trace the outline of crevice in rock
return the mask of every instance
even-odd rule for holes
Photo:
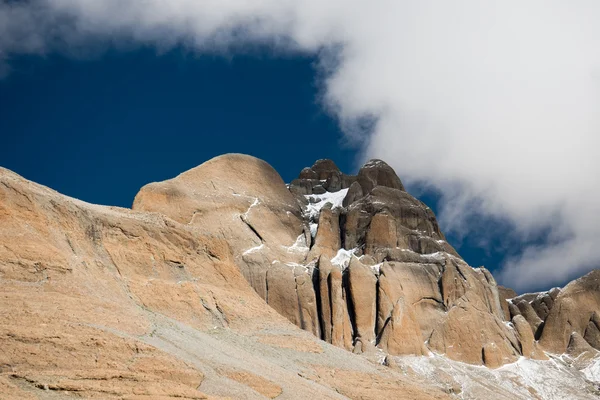
[[[340,244],[342,249],[346,249],[345,237],[346,235],[346,212],[342,212],[339,216],[339,224]]]
[[[323,313],[321,292],[320,289],[320,270],[318,267],[313,269],[312,275],[312,279],[313,289],[315,293],[316,304],[317,310],[317,317],[319,325],[320,339],[325,341],[325,326]]]
[[[537,328],[534,334],[534,337],[536,341],[540,339],[545,325],[545,321],[542,321]]]
[[[374,316],[375,320],[374,327],[374,332],[376,339],[376,343],[380,342],[379,341],[378,337],[379,335],[377,323],[379,311],[380,301],[380,283],[379,276],[377,276],[376,284],[375,289],[376,287],[375,298],[375,312]],[[380,332],[382,332],[384,328],[381,328]]]
[[[481,350],[481,354],[482,364],[485,365],[486,365],[485,348],[482,347]]]
[[[262,237],[254,227],[241,215],[240,214],[240,218],[251,230],[259,239],[263,244],[264,240]]]
[[[302,306],[298,290],[298,282],[297,277],[294,277],[295,286],[295,290],[297,303],[298,311],[300,326],[301,329],[306,330],[306,323],[304,320],[304,318],[302,310]]]
[[[390,323],[391,321],[391,315],[387,317],[384,323],[379,332],[376,336],[376,341],[375,345],[377,346],[379,345],[383,334],[389,322]]]
[[[348,315],[351,323],[352,329],[352,338],[354,343],[358,335],[358,330],[357,330],[355,314],[355,309],[352,298],[350,286],[349,279],[348,269],[343,271],[342,278],[342,287],[345,292],[347,311],[348,309]]]
[[[269,289],[268,273],[268,269],[265,273],[265,301],[268,305]]]

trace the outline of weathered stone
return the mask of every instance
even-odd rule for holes
[[[343,287],[343,279],[342,272],[336,268],[332,268],[328,280],[330,290],[330,294],[332,321],[332,344],[350,350],[353,348],[353,331],[347,306],[348,295]]]
[[[328,204],[321,209],[317,231],[314,244],[309,254],[309,259],[313,259],[322,255],[331,259],[341,247],[341,240],[339,222],[339,209],[332,210],[331,206]]]
[[[318,195],[326,193],[328,191],[321,185],[315,185],[317,186],[313,186],[312,194],[313,193]]]
[[[350,187],[353,183],[357,181],[357,176],[351,175],[342,174],[341,177],[341,181],[342,189],[345,189]]]
[[[591,320],[600,308],[600,270],[594,270],[583,277],[573,281],[563,288],[555,299],[554,304],[545,322],[543,330],[539,342],[545,350],[557,354],[561,354],[565,352],[568,346],[573,331],[583,338]]]
[[[586,329],[584,335],[584,339],[593,347],[597,350],[600,350],[600,317],[598,312],[594,311]]]
[[[334,171],[329,175],[324,185],[325,189],[329,192],[336,192],[342,189],[342,183],[341,174],[340,172],[336,172]]]
[[[480,310],[476,304],[463,298],[454,307],[449,310],[445,319],[433,332],[428,342],[430,349],[445,354],[450,358],[474,364],[481,363],[493,368],[506,363],[516,361],[519,352],[514,347],[517,338],[509,339],[513,335],[505,325],[489,312]]]
[[[336,173],[340,174],[341,172],[337,166],[332,160],[328,159],[320,159],[315,162],[311,168],[317,175],[317,179],[322,180],[327,180],[332,173]]]
[[[394,306],[390,316],[384,323],[379,342],[379,346],[390,354],[395,355],[403,355],[407,354],[422,355],[429,354],[424,345],[421,336],[419,325],[414,311],[410,305],[406,304],[404,298],[400,298]]]
[[[361,186],[364,193],[369,193],[377,186],[383,186],[395,189],[404,190],[404,188],[400,180],[393,169],[386,163],[380,160],[374,159],[366,163],[359,171],[357,180]]]
[[[302,268],[295,268],[294,271],[296,286],[296,290],[298,298],[299,318],[299,327],[312,333],[317,337],[321,337],[319,317],[319,311],[317,307],[317,303],[316,294],[313,285],[313,279],[311,274],[301,267]]]
[[[520,312],[530,325],[535,338],[538,337],[539,333],[538,331],[540,327],[543,322],[539,317],[529,302],[525,300],[521,300],[516,304]]]
[[[386,213],[378,213],[372,218],[366,234],[365,254],[373,256],[378,261],[383,260],[387,250],[391,248],[395,248],[397,243],[396,223],[392,216]]]
[[[289,185],[289,189],[291,193],[304,196],[309,195],[313,193],[313,187],[321,184],[319,180],[298,179],[294,179]]]
[[[378,334],[389,317],[396,302],[402,297],[406,303],[414,309],[421,333],[421,342],[425,341],[444,316],[445,308],[443,304],[438,284],[439,276],[439,270],[437,266],[429,264],[415,264],[391,262],[384,262],[380,268],[379,285],[379,306],[377,322]]]
[[[504,315],[505,321],[510,321],[511,318],[508,301],[507,300],[517,296],[517,293],[512,289],[504,287],[505,286],[498,285],[498,291],[501,305]]]
[[[309,167],[304,167],[300,173],[298,178],[302,180],[318,180],[319,178],[317,173]]]
[[[267,286],[268,288],[266,300],[269,305],[295,325],[301,326],[301,321],[298,296],[296,289],[296,282],[293,268],[276,261],[270,267],[267,272]]]
[[[542,360],[547,359],[544,353],[540,350],[538,348],[529,324],[522,315],[517,315],[511,320],[514,326],[518,336],[521,349],[521,354],[527,358],[538,359]]]
[[[349,187],[348,191],[343,201],[343,206],[346,207],[353,203],[357,200],[363,197],[363,195],[362,188],[358,182],[353,182]]]
[[[320,257],[318,264],[318,276],[320,299],[320,317],[322,322],[323,330],[322,335],[324,340],[329,343],[332,343],[332,302],[330,285],[329,280],[330,274],[332,270],[332,266],[327,257]]]
[[[65,398],[131,399],[136,398],[159,399],[259,398],[292,397],[298,393],[314,399],[361,398],[392,398],[398,394],[411,399],[444,399],[444,393],[431,385],[411,383],[401,372],[388,369],[375,370],[371,362],[362,357],[350,357],[337,348],[324,351],[319,339],[298,328],[265,304],[239,271],[237,250],[248,256],[261,252],[259,239],[250,241],[252,251],[233,241],[230,245],[219,228],[228,225],[202,225],[184,218],[179,222],[162,214],[93,205],[64,196],[0,168],[0,343],[0,397],[10,399]],[[254,201],[245,199],[243,191],[233,185],[227,194],[241,203],[243,215]],[[213,198],[213,208],[221,208],[221,219],[239,218],[239,209],[228,215],[230,204],[221,204]],[[318,368],[319,378],[310,375],[313,367],[327,366],[327,373]],[[183,193],[175,188],[170,199],[176,201]],[[182,217],[190,200],[183,195]],[[339,290],[342,290],[340,270],[336,270]],[[367,389],[356,382],[371,382]],[[295,288],[302,293],[306,281]],[[272,270],[269,257],[264,269]],[[293,217],[273,211],[284,219]],[[278,272],[270,275],[275,283]],[[150,192],[144,201],[152,201]],[[224,182],[214,181],[217,188]]]
[[[354,310],[354,314],[356,330],[356,337],[360,338],[364,342],[371,342],[375,340],[376,300],[377,296],[377,292],[376,288],[377,280],[370,267],[365,266],[354,256],[349,263],[348,270],[349,294],[350,294]]]

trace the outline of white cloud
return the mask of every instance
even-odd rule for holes
[[[357,135],[356,122],[368,117],[377,121],[365,144],[365,157],[381,157],[394,166],[404,180],[429,184],[444,193],[441,220],[448,229],[469,229],[470,218],[475,214],[504,218],[515,225],[515,234],[524,238],[544,227],[551,229],[551,241],[543,246],[526,248],[521,258],[508,260],[499,280],[518,289],[560,282],[600,265],[600,254],[595,245],[600,236],[600,91],[600,4],[595,0],[455,1],[429,0],[388,0],[36,0],[28,2],[0,2],[0,59],[8,60],[11,55],[73,50],[93,41],[151,44],[161,48],[181,43],[199,51],[232,51],[248,43],[265,43],[279,50],[318,53],[330,74],[324,83],[324,102],[336,115],[350,136]]]

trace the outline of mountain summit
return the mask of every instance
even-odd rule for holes
[[[408,193],[393,169],[382,160],[369,160],[355,176],[342,173],[332,160],[319,160],[303,170],[288,186],[266,162],[247,155],[227,153],[169,180],[144,186],[136,196],[131,210],[91,205],[59,194],[0,168],[0,299],[2,351],[0,355],[0,391],[7,398],[92,398],[428,398],[594,398],[600,378],[600,271],[595,271],[558,290],[519,296],[497,284],[489,270],[469,266],[446,240],[431,209]]]

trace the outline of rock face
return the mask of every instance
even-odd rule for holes
[[[378,347],[393,355],[440,353],[459,361],[496,367],[525,356],[540,359],[546,358],[536,342],[547,329],[558,331],[564,326],[563,317],[553,315],[555,302],[561,302],[558,289],[547,293],[519,296],[509,289],[498,286],[490,273],[484,268],[472,269],[446,241],[430,208],[406,192],[394,170],[380,159],[367,162],[355,176],[343,174],[332,160],[318,160],[313,166],[304,168],[287,189],[277,173],[263,161],[242,155],[225,155],[212,160],[169,181],[147,185],[136,197],[133,209],[159,213],[227,240],[235,263],[249,283],[268,304],[294,324],[328,342],[355,352],[369,352]],[[580,336],[597,346],[600,342],[599,318],[586,314],[578,323]],[[553,332],[550,337],[560,337],[561,346],[548,348],[566,351],[570,337]],[[554,321],[548,329],[545,321]]]
[[[0,167],[0,398],[5,399],[69,398],[138,399],[298,398],[298,393],[311,398],[339,399],[342,392],[356,398],[448,399],[442,391],[429,385],[415,384],[399,373],[321,342],[317,312],[320,297],[314,295],[312,276],[302,267],[277,266],[269,269],[269,302],[286,310],[290,293],[297,293],[294,305],[285,316],[312,333],[302,331],[267,305],[248,283],[252,278],[241,273],[244,246],[259,244],[253,229],[263,238],[265,248],[274,247],[300,235],[302,228],[297,205],[281,181],[280,192],[264,193],[241,180],[231,189],[206,171],[194,171],[170,183],[147,186],[136,200],[136,207],[171,213],[172,219],[163,214],[91,205],[59,194]],[[353,344],[340,271],[336,268],[325,279],[332,297],[332,341],[340,346]],[[235,156],[214,161],[234,169],[242,159],[243,171],[255,177],[272,172],[260,161],[246,157]],[[198,177],[212,198],[203,199],[191,182]],[[250,226],[239,218],[255,201],[245,196],[257,196],[262,205],[255,205],[247,215]],[[220,222],[210,207],[222,209]],[[356,388],[355,381],[377,382]],[[273,227],[280,230],[276,236],[267,231]],[[226,240],[231,233],[241,242]],[[231,232],[236,226],[241,232]]]
[[[67,395],[71,390],[86,398],[209,398],[213,396],[236,398],[292,397],[339,398],[339,392],[358,398],[445,398],[444,394],[421,382],[417,388],[391,367],[382,372],[368,361],[386,352],[386,365],[394,366],[393,356],[441,354],[458,361],[495,368],[523,357],[545,360],[545,352],[594,358],[600,348],[600,271],[593,272],[561,289],[521,296],[498,285],[487,269],[470,267],[447,242],[431,209],[408,193],[391,167],[379,159],[370,161],[354,176],[345,174],[330,160],[319,160],[288,186],[267,163],[247,155],[231,154],[215,158],[168,181],[149,184],[140,190],[131,210],[92,205],[68,198],[0,168],[0,339],[0,389],[17,399],[50,391]],[[365,382],[362,390],[354,382]]]
[[[572,336],[575,333],[584,341],[597,350],[600,350],[597,339],[600,325],[600,270],[596,270],[570,283],[556,295],[554,302],[544,322],[543,330],[540,336],[540,345],[548,351],[559,354],[566,351]]]

